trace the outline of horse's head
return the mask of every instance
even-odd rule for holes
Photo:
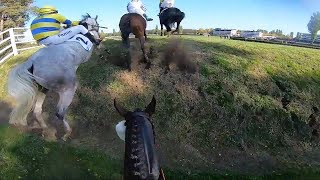
[[[142,119],[147,122],[146,123],[151,125],[153,131],[153,125],[151,120],[151,116],[154,114],[156,105],[156,100],[154,96],[152,100],[150,103],[143,112],[141,109],[137,109],[134,111],[129,111],[119,104],[118,104],[116,100],[114,100],[114,105],[117,111],[121,116],[125,118],[125,121],[120,122],[117,126],[116,129],[117,133],[120,138],[121,139],[125,141],[126,131],[126,127],[132,123],[133,123],[135,119],[139,118]]]
[[[124,179],[159,179],[159,176],[164,174],[160,170],[158,159],[156,151],[155,140],[154,127],[151,120],[151,116],[155,113],[156,100],[153,96],[151,103],[147,106],[145,110],[137,109],[132,112],[127,110],[116,102],[116,100],[114,101],[114,105],[116,109],[121,116],[126,120],[117,125],[117,133],[121,139],[125,140],[125,154],[124,175]]]
[[[81,20],[79,24],[84,26],[84,27],[88,29],[88,30],[94,37],[98,42],[101,42],[100,34],[99,33],[99,29],[100,27],[97,21],[98,17],[97,15],[95,18],[92,18],[88,13],[85,15],[83,15],[83,19]]]

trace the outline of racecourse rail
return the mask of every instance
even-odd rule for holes
[[[20,52],[38,47],[35,40],[28,40],[26,41],[22,39],[26,36],[24,33],[25,32],[29,29],[25,28],[11,28],[0,33],[0,36],[4,37],[0,42],[0,64],[4,63],[6,60],[13,56],[15,56],[19,54]],[[19,49],[17,46],[19,44],[29,44],[28,47]],[[9,42],[9,45],[5,46],[5,44],[8,44]]]

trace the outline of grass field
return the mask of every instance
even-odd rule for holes
[[[187,55],[197,64],[198,72],[194,74],[183,73],[173,66],[171,71],[166,74],[161,66],[161,60],[166,49],[169,39],[153,36],[149,40],[148,46],[157,50],[152,56],[153,65],[151,70],[144,70],[143,65],[135,65],[132,72],[128,72],[121,67],[115,66],[115,61],[121,61],[126,57],[119,51],[120,41],[116,39],[106,39],[105,46],[112,54],[104,54],[104,60],[94,55],[89,62],[79,67],[78,74],[80,85],[68,115],[75,131],[70,145],[44,141],[34,136],[22,135],[4,126],[0,131],[0,167],[0,176],[9,179],[20,177],[32,179],[51,177],[78,178],[76,177],[120,179],[123,151],[123,143],[116,137],[114,126],[120,119],[113,107],[112,101],[115,97],[129,108],[145,106],[154,94],[158,101],[156,114],[154,120],[162,163],[165,167],[168,179],[206,179],[218,177],[266,178],[275,177],[281,178],[298,177],[320,177],[319,138],[312,135],[312,130],[308,125],[311,113],[320,121],[319,113],[312,110],[320,107],[320,50],[219,39],[210,37],[185,36],[180,37]],[[0,67],[0,77],[6,77],[9,69],[18,62],[22,62],[34,52],[30,51],[13,58]],[[10,106],[11,102],[6,96],[5,78],[0,80],[0,95],[2,106]],[[52,117],[52,105],[56,98],[53,93],[45,105],[46,117]],[[133,60],[137,61],[141,57],[141,53],[133,53]],[[138,52],[137,45],[133,45],[132,52]]]

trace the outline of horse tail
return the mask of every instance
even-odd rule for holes
[[[185,13],[183,12],[181,12],[181,16],[183,20],[185,17]]]
[[[10,119],[9,123],[14,125],[18,125],[27,126],[27,116],[31,110],[32,110],[36,100],[37,90],[37,86],[35,82],[34,81],[34,77],[29,70],[33,71],[33,64],[28,62],[23,64],[19,65],[13,69],[11,71],[8,78],[8,92],[15,100],[17,104],[16,105],[10,115]]]

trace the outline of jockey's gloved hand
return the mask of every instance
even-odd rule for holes
[[[72,26],[70,25],[64,25],[63,28],[66,29],[70,28]]]

